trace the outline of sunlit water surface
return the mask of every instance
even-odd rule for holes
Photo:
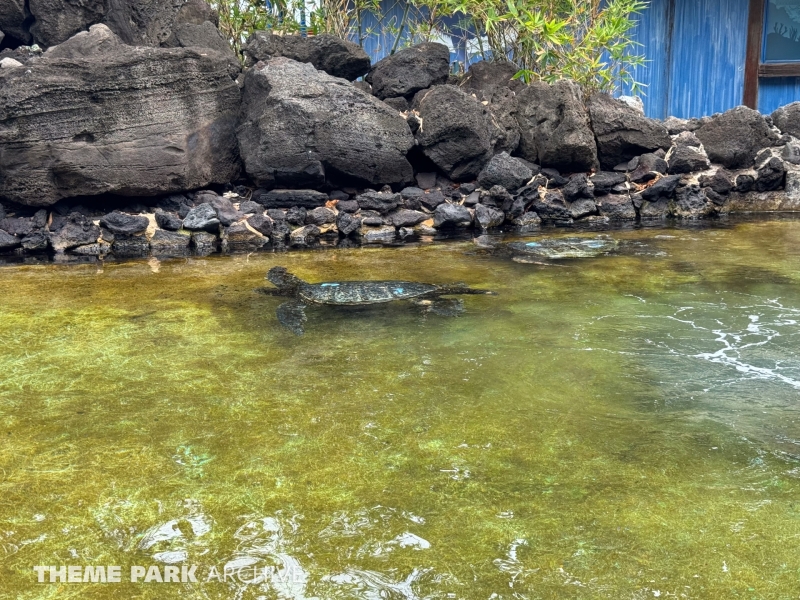
[[[284,599],[798,598],[800,581],[800,221],[788,220],[696,229],[653,229],[613,232],[615,238],[635,243],[620,255],[542,266],[476,252],[471,241],[390,249],[359,249],[91,265],[5,266],[0,276],[0,598]],[[460,281],[499,292],[497,296],[466,296],[466,313],[456,318],[422,316],[406,304],[349,310],[309,309],[305,337],[295,337],[277,324],[274,310],[282,300],[253,293],[270,267],[281,264],[309,281],[394,278],[446,283]],[[33,565],[122,565],[122,584],[37,584]],[[126,583],[130,565],[197,565],[198,583]],[[226,567],[249,567],[256,577],[208,578]]]

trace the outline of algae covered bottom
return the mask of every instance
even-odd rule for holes
[[[529,265],[478,250],[470,243],[102,264],[9,266],[0,271],[0,598],[394,599],[629,598],[797,598],[800,588],[800,220],[774,220],[701,229],[644,229],[608,233],[625,249],[616,254]],[[256,294],[268,269],[279,264],[308,281],[386,279],[465,284],[498,292],[497,296],[470,296],[458,318],[421,314],[400,303],[366,307],[310,307],[305,337],[288,336],[274,315],[280,299]],[[122,583],[37,583],[36,565],[121,565]],[[130,582],[131,567],[195,566],[196,583]]]

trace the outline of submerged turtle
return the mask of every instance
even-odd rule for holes
[[[604,236],[589,238],[572,237],[558,238],[544,238],[527,242],[511,242],[488,248],[491,253],[509,256],[516,262],[529,263],[540,263],[567,259],[590,258],[611,254],[619,249],[620,243],[615,239]]]
[[[338,281],[312,284],[304,281],[289,272],[283,267],[272,267],[266,277],[276,287],[272,288],[260,288],[256,291],[270,295],[291,297],[292,299],[278,306],[276,313],[280,323],[297,335],[304,334],[303,325],[306,320],[305,307],[310,304],[321,304],[345,306],[357,306],[384,303],[401,300],[409,300],[435,313],[447,315],[461,312],[463,304],[460,300],[442,298],[441,296],[473,294],[494,294],[494,292],[470,288],[464,284],[458,284],[443,286],[433,284],[404,281]]]

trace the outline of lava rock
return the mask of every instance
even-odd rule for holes
[[[246,200],[239,203],[239,211],[244,214],[262,214],[264,211],[264,207],[261,205],[251,200]]]
[[[434,210],[434,227],[439,228],[448,228],[469,226],[472,221],[472,216],[466,207],[459,205],[447,203],[442,203]]]
[[[416,210],[400,209],[387,215],[386,222],[398,228],[407,227],[413,227],[430,218],[428,214]]]
[[[772,120],[775,126],[782,132],[793,136],[800,139],[800,101],[796,101],[775,110],[771,115]]]
[[[413,178],[413,169],[405,156],[415,143],[405,119],[382,102],[343,80],[317,70],[311,65],[277,57],[246,71],[239,125],[237,131],[240,151],[248,175],[260,186],[316,187],[323,184],[327,176],[371,185],[384,184],[404,184]]]
[[[416,174],[415,177],[418,186],[423,190],[428,190],[434,188],[436,184],[436,172],[422,172]]]
[[[597,208],[600,215],[607,217],[611,220],[615,221],[626,220],[636,220],[636,211],[633,203],[631,199],[628,195],[607,195],[597,200]]]
[[[565,201],[562,193],[558,190],[548,190],[534,196],[531,207],[539,216],[544,221],[567,222],[572,220],[572,214]]]
[[[45,251],[49,246],[49,240],[47,234],[42,231],[34,231],[22,238],[21,243],[22,248],[27,251]]]
[[[174,231],[160,230],[156,230],[153,236],[150,240],[150,247],[154,254],[161,254],[175,252],[183,254],[188,250],[191,240],[191,235]]]
[[[755,183],[755,188],[757,192],[772,191],[782,188],[785,180],[786,170],[782,160],[773,156],[757,169],[757,177]]]
[[[562,188],[562,192],[567,202],[574,202],[580,199],[590,199],[594,198],[594,190],[593,183],[586,174],[581,173],[571,176],[566,184]]]
[[[183,227],[188,230],[197,231],[206,231],[210,233],[215,233],[219,231],[220,221],[214,208],[208,203],[202,203],[189,211],[183,222]]]
[[[100,219],[100,225],[107,229],[116,236],[133,236],[144,233],[149,225],[149,221],[147,217],[126,214],[118,211],[115,211],[106,215]]]
[[[597,214],[597,206],[594,200],[586,198],[580,198],[569,203],[568,208],[572,218],[576,220],[587,216]]]
[[[516,219],[513,220],[513,224],[521,228],[526,229],[538,228],[541,224],[542,220],[537,213],[533,212],[526,212]]]
[[[669,174],[683,174],[706,170],[710,167],[710,161],[702,144],[695,134],[687,131],[676,136],[673,141],[673,145],[667,154],[666,159],[669,165]]]
[[[741,193],[745,193],[749,192],[753,190],[755,186],[755,179],[752,175],[746,174],[739,174],[735,180],[735,185],[734,190]]]
[[[362,227],[360,231],[360,236],[365,243],[390,242],[396,238],[397,232],[395,228],[391,226],[385,225],[384,226],[370,227]]]
[[[240,222],[232,224],[224,230],[225,240],[229,249],[235,250],[256,249],[261,247],[269,241],[268,238],[249,226],[247,222]]]
[[[468,181],[476,178],[491,156],[491,149],[488,123],[483,108],[474,97],[469,96],[454,86],[444,85],[429,89],[420,100],[419,110],[424,126],[417,134],[417,140],[424,155],[429,159],[453,181]]]
[[[711,176],[707,175],[703,175],[698,179],[702,187],[710,187],[716,194],[727,195],[732,191],[734,186],[731,173],[721,167]]]
[[[314,225],[308,225],[292,231],[289,236],[290,245],[300,245],[298,246],[311,245],[317,241],[321,234],[320,229]]]
[[[347,212],[340,211],[337,216],[336,223],[337,229],[341,235],[348,236],[358,231],[361,226],[361,218],[354,216]]]
[[[639,161],[637,167],[630,173],[629,178],[632,182],[639,183],[645,183],[657,178],[661,174],[666,174],[668,170],[668,163],[662,158],[656,154],[652,153],[648,153],[639,157]]]
[[[592,127],[597,141],[598,158],[603,169],[611,169],[620,163],[649,152],[654,152],[660,148],[667,149],[671,147],[672,141],[664,125],[660,122],[646,117],[636,109],[604,93],[597,93],[590,97],[588,104]]]
[[[300,226],[304,225],[306,221],[307,210],[302,207],[295,206],[290,208],[286,211],[285,220],[289,223],[293,225]]]
[[[205,195],[198,194],[197,201],[209,203],[214,209],[220,222],[223,226],[228,227],[234,223],[243,219],[245,215],[236,209],[231,201],[227,198],[219,196],[215,194],[210,194],[206,193]]]
[[[552,167],[569,171],[589,171],[597,166],[597,150],[582,92],[578,85],[568,80],[561,80],[551,85],[543,82],[534,82],[518,94],[516,116],[520,129],[519,155],[544,167]]]
[[[428,193],[422,194],[419,198],[420,205],[428,210],[432,211],[441,204],[445,202],[446,200],[443,193],[437,190],[435,190]]]
[[[17,247],[21,245],[20,239],[16,237],[11,235],[4,230],[0,230],[0,251],[7,251]]]
[[[253,193],[251,200],[262,205],[265,209],[286,208],[290,208],[294,206],[299,206],[304,208],[311,209],[325,205],[328,199],[326,194],[313,190],[274,190],[270,191],[259,189]]]
[[[398,193],[389,193],[369,191],[356,196],[356,200],[361,210],[373,210],[381,214],[385,214],[397,208],[402,203],[402,196]]]
[[[712,116],[696,130],[695,134],[702,143],[711,162],[722,164],[725,168],[751,168],[755,158],[759,151],[772,145],[775,138],[765,119],[759,112],[743,106],[739,106],[724,113]]]
[[[480,204],[478,204],[475,209],[475,219],[476,221],[482,229],[488,229],[502,225],[505,220],[506,216],[504,213],[491,207]]]
[[[506,151],[493,156],[483,169],[478,176],[478,182],[483,188],[488,189],[495,185],[500,185],[509,190],[516,190],[528,183],[532,178],[534,174],[524,161],[510,156]]]
[[[590,177],[594,187],[594,196],[600,196],[610,194],[617,185],[627,182],[627,178],[625,174],[611,171],[601,171]]]
[[[409,98],[419,91],[447,82],[450,66],[450,52],[446,45],[431,42],[427,42],[403,49],[373,65],[365,79],[372,87],[372,93],[382,99],[401,96]]]
[[[247,223],[254,229],[266,237],[273,235],[273,220],[268,216],[261,214],[255,214],[247,219]]]
[[[191,245],[197,254],[203,255],[215,252],[219,249],[220,240],[218,236],[206,231],[196,231],[191,233]]]
[[[672,207],[672,214],[676,217],[684,219],[693,219],[705,217],[715,212],[713,205],[707,201],[707,198],[698,184],[690,184],[680,186],[676,189],[674,201]]]
[[[659,179],[656,183],[641,192],[642,198],[653,203],[659,199],[671,199],[674,193],[681,180],[680,175],[670,175]]]
[[[337,203],[336,207],[339,212],[355,213],[358,212],[359,208],[358,202],[355,200],[342,200]]]
[[[352,81],[365,74],[370,70],[371,62],[369,55],[356,43],[328,34],[323,34],[305,37],[297,35],[276,35],[269,31],[255,31],[242,49],[245,57],[245,66],[252,67],[260,61],[265,61],[275,57],[285,57],[301,63],[310,63],[317,69],[336,77]]]
[[[67,217],[62,227],[50,235],[50,244],[56,252],[63,252],[84,245],[97,243],[101,233],[100,228],[96,226],[83,215],[76,212],[71,212]]]
[[[307,212],[305,222],[307,224],[318,225],[316,226],[335,223],[337,214],[331,209],[324,207],[319,207]]]
[[[393,109],[399,112],[406,112],[409,108],[409,103],[407,99],[401,96],[402,97],[391,98],[387,98],[382,101]]]
[[[113,251],[116,256],[130,258],[147,256],[150,251],[150,244],[146,237],[141,235],[132,236],[127,235],[123,236],[116,236],[111,246]]]
[[[52,49],[23,69],[0,69],[4,108],[0,126],[6,133],[0,140],[0,171],[4,176],[3,194],[8,199],[33,206],[49,206],[62,198],[108,194],[151,196],[226,182],[239,176],[240,166],[234,129],[240,100],[239,88],[230,76],[225,59],[212,50],[193,48],[178,49],[129,47],[123,44],[103,25],[94,25],[89,33],[83,33]],[[95,53],[98,43],[105,51]]]
[[[176,231],[182,228],[182,220],[176,214],[159,209],[156,209],[155,214],[155,219],[158,226],[163,230]]]

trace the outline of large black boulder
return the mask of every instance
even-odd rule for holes
[[[721,164],[727,168],[751,168],[755,158],[759,151],[772,145],[776,137],[769,127],[765,119],[759,112],[743,106],[739,106],[724,113],[715,115],[703,123],[694,133],[702,143],[711,162]]]
[[[326,178],[369,185],[386,184],[403,184],[413,180],[413,170],[405,155],[415,143],[405,119],[381,101],[343,80],[317,70],[311,65],[278,56],[247,71],[245,78],[241,115],[237,132],[240,150],[248,175],[261,186],[316,187],[322,185]]]
[[[372,93],[382,99],[401,96],[409,98],[419,91],[432,86],[447,83],[450,65],[450,52],[446,45],[432,42],[426,42],[403,49],[392,55],[388,56],[372,66],[365,80],[372,85]]]
[[[646,117],[638,110],[622,101],[603,93],[596,93],[589,98],[588,105],[592,126],[597,142],[598,158],[603,169],[613,169],[616,165],[629,161],[635,157],[661,149],[670,149],[672,141],[666,128],[661,122]]]
[[[310,63],[317,69],[336,77],[352,81],[365,74],[370,70],[371,63],[370,58],[360,46],[350,41],[328,34],[315,35],[303,38],[298,35],[276,35],[268,31],[256,31],[248,40],[243,49],[246,67],[252,67],[258,62],[281,56],[303,63]]]
[[[111,193],[132,196],[152,196],[228,182],[238,176],[240,169],[235,132],[240,93],[223,56],[209,49],[157,49],[126,46],[103,25],[94,25],[89,33],[80,33],[22,69],[0,69],[0,168],[3,196],[18,203],[45,207],[63,198]]]
[[[517,95],[517,108],[516,117],[520,127],[519,153],[523,158],[546,167],[551,167],[568,172],[589,171],[597,166],[597,149],[580,87],[572,81],[562,80],[551,85],[543,82],[534,82]]]
[[[419,103],[419,113],[424,124],[417,134],[418,143],[425,156],[453,181],[467,181],[476,178],[491,156],[491,149],[488,123],[484,108],[475,98],[466,94],[456,87],[448,85],[434,87],[423,94]]]

